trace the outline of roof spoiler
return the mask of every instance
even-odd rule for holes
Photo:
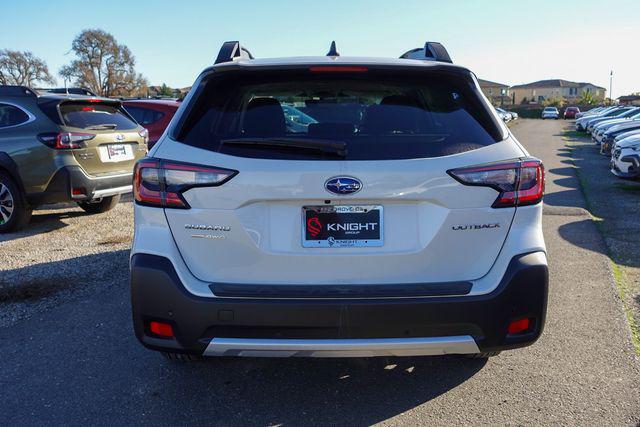
[[[4,96],[27,97],[38,97],[37,93],[31,88],[26,86],[12,85],[0,85],[0,96]]]
[[[245,48],[241,46],[239,41],[225,41],[222,46],[215,61],[215,64],[230,62],[237,58],[250,59],[254,59],[251,53]]]
[[[436,42],[426,42],[424,48],[416,48],[409,51],[400,56],[401,59],[408,59],[425,60],[443,62],[452,63],[452,60],[443,44]]]
[[[98,96],[97,94],[88,88],[84,87],[65,87],[63,88],[34,88],[35,91],[40,92],[44,92],[54,94],[73,95]]]

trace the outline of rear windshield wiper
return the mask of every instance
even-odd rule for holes
[[[252,138],[246,137],[244,138],[234,138],[221,140],[221,145],[251,145],[268,147],[299,148],[319,151],[336,155],[342,157],[346,157],[347,153],[347,146],[346,142],[320,139],[297,138],[291,137],[282,137],[264,138],[258,137]]]
[[[98,124],[100,125],[95,125],[87,127],[85,128],[88,129],[92,130],[111,129],[115,129],[117,128],[117,124]]]

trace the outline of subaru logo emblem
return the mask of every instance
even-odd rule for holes
[[[346,176],[338,176],[330,179],[326,181],[325,185],[325,189],[330,192],[339,195],[343,195],[352,194],[357,192],[361,190],[362,186],[361,181],[355,178]]]
[[[125,138],[123,134],[116,134],[115,136],[115,140],[119,142],[124,141]]]

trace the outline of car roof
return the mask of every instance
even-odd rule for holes
[[[242,57],[226,62],[216,64],[205,69],[205,71],[215,70],[244,68],[277,67],[316,65],[349,65],[372,66],[384,66],[409,68],[443,68],[462,71],[469,71],[467,68],[449,63],[430,60],[423,60],[396,58],[374,57],[340,56],[300,56],[298,57],[285,57],[267,58],[249,59]]]

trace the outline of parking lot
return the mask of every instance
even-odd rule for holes
[[[592,158],[586,141],[564,134],[564,121],[519,120],[512,130],[533,155],[543,159],[547,170],[544,227],[549,256],[550,278],[549,308],[545,333],[536,345],[484,361],[455,357],[351,359],[222,359],[190,364],[171,363],[138,345],[131,327],[128,288],[128,251],[132,234],[132,204],[129,197],[108,213],[87,217],[79,208],[60,206],[35,211],[32,227],[0,237],[0,353],[2,357],[0,380],[3,397],[0,407],[0,424],[83,424],[100,419],[103,423],[192,424],[430,424],[474,423],[479,424],[636,424],[640,422],[640,367],[609,255],[624,266],[630,288],[637,284],[637,245],[629,237],[638,225],[623,224],[619,218],[622,205],[612,203],[618,193],[639,199],[640,193],[617,186],[609,192],[599,189],[608,174],[605,159]],[[586,183],[586,200],[579,179]],[[587,208],[597,217],[594,222]]]

